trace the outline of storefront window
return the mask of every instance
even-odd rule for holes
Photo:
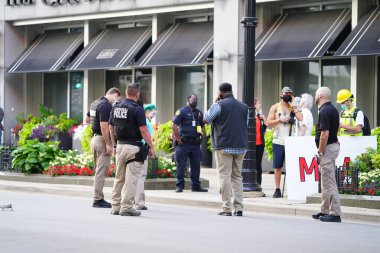
[[[340,111],[340,106],[336,102],[336,96],[339,90],[344,89],[350,89],[351,75],[351,64],[350,59],[336,59],[332,60],[322,60],[322,86],[330,87],[331,91],[331,101],[334,106]]]
[[[135,82],[136,82],[140,84],[140,96],[141,100],[144,104],[148,104],[151,103],[151,91],[152,91],[151,87],[152,79],[152,73],[151,69],[139,69],[135,70]]]
[[[132,72],[132,70],[123,70],[119,71],[106,71],[106,91],[113,87],[117,87],[120,91],[123,98],[125,97],[125,91],[128,84],[132,83],[133,79]]]
[[[282,62],[282,86],[289,86],[293,91],[296,96],[300,96],[304,93],[309,93],[314,97],[315,93],[318,88],[319,72],[319,61],[291,61],[289,62]],[[317,110],[316,106],[313,106],[312,111],[314,118],[317,116]]]
[[[44,93],[43,101],[44,105],[48,107],[53,109],[57,116],[62,113],[67,113],[67,99],[68,75],[65,71],[61,73],[44,73],[44,90],[43,95]]]
[[[71,72],[70,75],[70,118],[76,119],[78,122],[82,122],[83,114],[83,72]]]
[[[186,97],[193,93],[198,95],[198,108],[204,113],[204,103],[205,99],[204,95],[205,87],[205,67],[175,67],[175,108],[177,109],[183,107],[186,103]]]

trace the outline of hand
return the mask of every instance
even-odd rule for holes
[[[220,98],[222,97],[218,96],[215,101],[215,103],[216,103],[222,99]]]
[[[112,154],[113,149],[111,145],[106,145],[106,155],[108,156]]]
[[[150,148],[149,151],[149,157],[154,158],[155,158],[155,154],[154,149]]]
[[[183,143],[181,139],[177,140],[178,145],[182,145]]]
[[[340,123],[339,124],[339,128],[341,128],[345,129],[345,125],[344,125]]]
[[[116,146],[114,146],[113,153],[114,157],[116,157]]]

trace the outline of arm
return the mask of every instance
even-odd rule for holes
[[[177,141],[179,145],[182,145],[182,141],[180,137],[178,129],[178,125],[173,122],[172,128],[174,136]]]
[[[318,152],[324,154],[328,139],[329,135],[329,131],[328,130],[325,130],[321,131],[321,133],[319,145]]]
[[[306,131],[306,124],[303,124],[300,130],[299,135],[300,136],[304,136]]]
[[[152,142],[151,137],[146,125],[144,125],[139,127],[140,132],[143,138],[150,148],[150,156],[153,157],[155,156],[153,143]]]
[[[110,123],[109,128],[109,130],[111,138],[112,145],[114,149],[114,157],[116,154],[116,145],[117,145],[115,133],[114,128]]]
[[[303,116],[302,112],[297,109],[298,108],[293,107],[292,110],[295,114],[295,116],[298,121],[302,121],[303,120]]]
[[[277,104],[276,104],[272,106],[268,115],[267,121],[266,124],[268,127],[273,127],[280,123],[281,122],[280,119],[276,119],[275,117],[276,107],[277,109]]]
[[[110,140],[110,134],[109,129],[108,122],[100,122],[101,129],[102,135],[105,141],[106,147],[106,154],[109,155],[111,154],[113,149],[112,148]]]

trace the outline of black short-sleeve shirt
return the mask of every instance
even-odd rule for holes
[[[327,144],[331,144],[336,142],[338,141],[337,134],[339,127],[339,113],[335,107],[330,103],[332,102],[327,102],[320,107],[319,110],[318,118],[316,128],[316,132],[315,141],[318,148],[319,146],[320,136],[322,131],[328,130],[329,131],[329,135]]]
[[[130,99],[126,99],[121,103],[125,104],[129,104],[131,103],[135,106],[133,110],[133,117],[134,115],[133,121],[137,123],[136,124],[138,127],[147,125],[146,124],[146,119],[144,110],[142,106],[138,105],[136,101]],[[112,113],[109,119],[109,124],[113,126],[112,117],[113,117]]]
[[[197,126],[203,127],[204,125],[203,118],[203,114],[200,110],[196,108],[192,111],[189,106],[185,106],[177,111],[173,119],[173,123],[174,123],[179,126],[179,131],[181,136],[194,137],[196,137],[198,134],[197,130]],[[194,126],[193,124],[193,120],[195,124]]]
[[[108,102],[106,103],[101,103],[98,107],[99,117],[99,121],[102,122],[109,122],[110,114],[112,109],[112,105]]]

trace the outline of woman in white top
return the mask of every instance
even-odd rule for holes
[[[311,136],[312,131],[313,127],[313,117],[311,111],[313,104],[313,96],[309,94],[305,93],[301,95],[301,99],[300,104],[302,110],[303,120],[299,122],[300,124],[299,136]]]

